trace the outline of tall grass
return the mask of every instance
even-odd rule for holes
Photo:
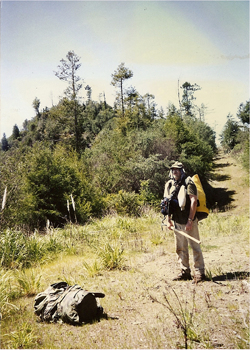
[[[56,254],[63,250],[65,245],[59,235],[51,235],[43,236],[36,233],[31,235],[27,235],[23,232],[8,229],[1,233],[0,234],[0,266],[11,269],[15,268],[19,268],[30,267],[35,264],[44,262],[52,258]]]
[[[1,268],[0,271],[0,311],[4,317],[8,316],[11,312],[15,312],[18,308],[14,303],[14,300],[21,297],[26,296],[30,297],[35,295],[40,291],[41,281],[42,275],[33,269],[23,270],[8,270]]]
[[[20,292],[17,287],[15,283],[15,280],[12,271],[8,271],[1,269],[0,270],[0,308],[2,315],[7,315],[10,311],[11,310],[16,309],[16,306],[11,303],[12,300],[18,297],[20,297]]]
[[[8,335],[3,334],[2,337],[8,336],[8,338],[7,345],[9,349],[25,349],[34,348],[36,343],[38,339],[38,337],[35,333],[31,324],[27,322],[21,323],[23,324],[18,325],[17,330]]]
[[[27,270],[16,270],[14,275],[17,282],[20,288],[22,297],[23,296],[32,296],[36,295],[39,291],[41,284],[41,280],[42,276],[41,273],[36,273],[38,272],[34,269],[28,269],[30,270],[25,269]]]
[[[249,234],[249,215],[245,214],[245,215],[236,216],[234,215],[222,216],[216,213],[210,213],[207,219],[204,220],[199,223],[199,228],[202,238],[211,237],[223,237],[234,236],[240,233],[241,239],[248,240]]]
[[[124,254],[124,252],[120,245],[116,243],[117,244],[111,244],[107,242],[101,247],[99,247],[97,253],[102,265],[104,268],[109,270],[116,269],[120,269],[123,267],[124,257],[123,252]]]
[[[130,251],[145,251],[145,246],[167,244],[168,240],[173,240],[170,234],[161,232],[160,227],[160,215],[155,214],[138,218],[132,218],[116,216],[112,217],[106,217],[101,220],[97,220],[83,226],[70,225],[61,230],[50,230],[49,234],[43,235],[36,232],[30,236],[20,231],[10,230],[6,230],[0,234],[0,266],[8,269],[23,268],[27,268],[56,259],[59,253],[76,255],[86,255],[86,252],[92,251],[97,256],[104,262],[105,254],[107,259],[112,257],[118,261],[113,266],[120,265],[123,250]],[[222,237],[233,236],[240,234],[242,239],[247,243],[249,232],[249,219],[247,215],[223,217],[215,213],[211,213],[206,220],[204,220],[199,224],[200,230],[201,240],[205,240],[211,237]],[[110,267],[106,261],[103,266]],[[214,247],[208,246],[208,250]]]
[[[155,214],[138,218],[131,218],[118,216],[106,217],[101,220],[96,220],[84,226],[70,225],[61,230],[50,230],[48,234],[44,235],[37,232],[31,235],[27,235],[20,231],[10,230],[6,230],[0,234],[0,266],[8,269],[27,268],[41,264],[57,258],[58,254],[86,255],[87,252],[91,252],[101,259],[105,268],[111,268],[112,264],[110,265],[105,259],[113,258],[114,262],[114,266],[119,267],[122,261],[123,251],[127,252],[132,251],[143,251],[148,250],[151,246],[168,244],[168,241],[175,241],[169,232],[161,233],[160,224],[161,219],[160,215]],[[199,224],[201,240],[205,241],[211,237],[224,237],[233,236],[240,234],[241,238],[247,243],[249,234],[249,219],[247,215],[223,217],[215,213],[211,213],[206,220],[204,220]],[[208,245],[207,250],[218,248]]]

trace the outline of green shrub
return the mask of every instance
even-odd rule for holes
[[[144,205],[150,205],[150,206],[158,209],[159,205],[159,198],[153,193],[152,192],[150,188],[150,181],[148,180],[143,180],[145,181],[141,181],[140,186],[140,192],[139,190],[141,200],[142,200]]]
[[[172,159],[173,152],[171,140],[166,139],[160,123],[155,121],[154,125],[146,130],[132,130],[124,135],[117,130],[104,130],[96,137],[95,141],[90,149],[85,151],[86,162],[89,164],[89,168],[92,169],[92,176],[97,187],[101,188],[104,193],[117,193],[121,190],[128,192],[132,192],[139,193],[141,186],[141,182],[148,181],[150,191],[156,196],[161,196],[165,182],[168,163],[168,159]]]
[[[140,196],[140,195],[134,192],[130,193],[122,190],[117,194],[113,194],[109,195],[105,198],[106,208],[107,210],[112,212],[113,211],[117,213],[119,215],[140,216],[141,211],[141,207],[143,203],[143,201]]]
[[[34,145],[32,150],[15,151],[13,156],[9,153],[9,157],[5,156],[1,162],[3,170],[0,183],[1,196],[7,186],[7,198],[6,205],[1,214],[0,230],[9,227],[14,228],[21,227],[31,231],[35,229],[42,229],[46,226],[47,220],[55,227],[62,226],[71,221],[83,224],[92,216],[96,217],[100,216],[103,206],[100,191],[92,182],[92,177],[88,174],[88,170],[81,159],[79,159],[74,151],[68,150],[59,145],[52,149],[41,143]],[[72,199],[73,198],[75,206],[73,206]]]

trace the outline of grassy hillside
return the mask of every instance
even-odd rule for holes
[[[59,349],[108,348],[112,349],[123,348],[249,348],[249,193],[244,171],[236,164],[235,160],[225,156],[217,158],[211,186],[216,188],[217,202],[207,219],[200,223],[200,233],[206,268],[206,273],[209,281],[196,285],[191,282],[173,282],[172,279],[179,270],[176,259],[173,233],[160,226],[162,219],[161,214],[145,209],[142,217],[136,218],[111,216],[96,220],[84,226],[69,225],[63,230],[50,230],[45,237],[32,237],[33,256],[37,256],[36,264],[28,268],[19,268],[25,263],[28,267],[29,258],[25,253],[22,261],[7,260],[8,268],[0,270],[0,298],[2,318],[1,325],[1,348],[55,348]],[[107,316],[98,322],[77,327],[64,324],[46,324],[37,322],[33,307],[35,295],[57,281],[65,281],[71,284],[77,283],[87,290],[104,292],[106,296],[100,301]]]

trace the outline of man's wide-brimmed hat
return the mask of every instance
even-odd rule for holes
[[[180,162],[176,161],[171,167],[170,169],[177,168],[182,169],[183,168],[183,164]]]

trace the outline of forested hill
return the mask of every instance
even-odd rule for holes
[[[0,165],[1,169],[0,193],[4,195],[1,216],[1,229],[12,227],[30,230],[42,228],[49,224],[54,226],[63,225],[71,220],[82,224],[92,217],[96,217],[113,210],[135,215],[139,215],[140,209],[144,204],[155,205],[161,199],[171,160],[176,159],[184,163],[187,174],[198,173],[204,184],[213,166],[213,159],[216,153],[215,132],[203,120],[201,110],[193,103],[195,91],[200,88],[195,84],[186,83],[181,87],[183,93],[179,109],[171,104],[166,113],[156,108],[153,95],[149,94],[142,96],[133,87],[125,88],[125,82],[134,75],[122,63],[112,76],[112,83],[117,89],[116,104],[112,108],[105,100],[97,102],[91,99],[91,87],[87,86],[87,101],[83,103],[77,94],[82,87],[76,74],[79,59],[74,52],[69,52],[56,74],[58,78],[68,82],[68,87],[63,98],[53,107],[40,110],[40,100],[35,97],[33,104],[35,115],[31,121],[24,120],[22,131],[15,124],[11,138],[2,137]]]

